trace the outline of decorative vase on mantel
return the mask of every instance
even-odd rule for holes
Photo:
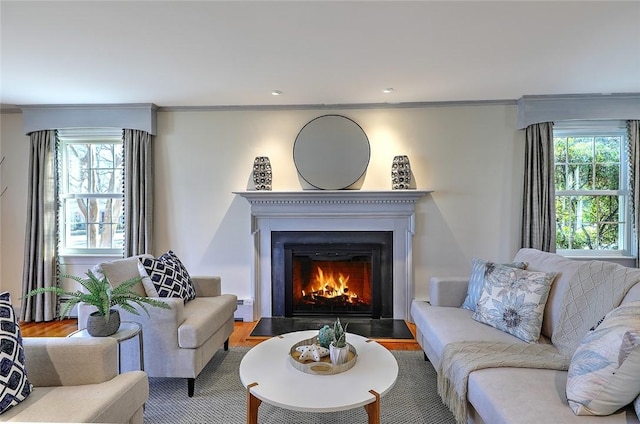
[[[254,185],[256,190],[261,190],[270,191],[272,187],[272,173],[270,161],[268,157],[264,156],[259,156],[255,158],[253,168],[253,179]]]
[[[392,164],[391,173],[392,185],[392,189],[396,190],[405,189],[409,189],[412,177],[412,173],[410,163],[408,156],[404,155],[399,155],[394,157]]]
[[[110,310],[109,319],[105,321],[105,316],[97,313],[99,312],[94,312],[89,315],[87,319],[87,332],[94,337],[107,337],[117,332],[120,326],[121,321],[119,311],[117,310]]]

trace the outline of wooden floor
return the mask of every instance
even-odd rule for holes
[[[43,323],[21,323],[20,326],[23,337],[64,337],[77,329],[77,322],[74,318]],[[251,337],[250,334],[257,322],[246,323],[236,321],[234,331],[229,340],[231,346],[237,346],[252,347],[268,338],[264,337]],[[378,342],[391,350],[420,350],[419,346],[415,340],[395,339],[377,339]],[[415,325],[407,323],[410,330],[415,336]]]

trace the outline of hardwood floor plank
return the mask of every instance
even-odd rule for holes
[[[77,319],[65,319],[55,321],[35,323],[20,323],[21,332],[23,337],[65,337],[77,329]],[[253,347],[262,341],[267,339],[267,337],[251,337],[250,335],[257,322],[252,322],[246,323],[237,321],[234,325],[234,331],[230,337],[229,342],[230,346]],[[376,341],[391,350],[420,350],[420,347],[415,340],[395,339],[377,339]],[[407,323],[410,330],[415,338],[415,324]]]

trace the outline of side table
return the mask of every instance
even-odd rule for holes
[[[143,346],[142,327],[138,322],[122,321],[117,332],[109,336],[117,340],[118,344],[118,369],[121,374],[121,344],[125,341],[137,336],[139,344],[139,362],[140,370],[144,372],[144,359]],[[71,333],[66,337],[92,337],[85,328]]]

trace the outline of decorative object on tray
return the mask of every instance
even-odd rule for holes
[[[341,373],[351,368],[355,365],[357,358],[357,351],[353,345],[347,343],[348,350],[347,357],[347,361],[341,365],[332,365],[329,355],[320,358],[320,362],[312,359],[308,359],[304,360],[300,359],[301,354],[298,350],[299,347],[306,347],[319,344],[317,336],[310,339],[302,340],[291,347],[289,355],[291,365],[298,370],[310,374],[314,374],[329,375]]]
[[[314,343],[314,344],[302,346],[297,346],[296,351],[300,352],[299,360],[304,361],[313,359],[314,361],[319,362],[322,357],[329,355],[329,350],[319,345]]]
[[[410,163],[408,156],[404,155],[399,155],[394,157],[392,164],[391,173],[392,185],[392,189],[396,190],[399,189],[409,189],[411,184],[412,174]]]
[[[256,190],[260,190],[269,191],[272,189],[272,171],[270,162],[269,157],[263,156],[259,156],[255,158],[253,168],[253,179]]]
[[[318,339],[320,346],[321,346],[328,349],[331,343],[334,339],[334,333],[333,329],[329,325],[325,325],[319,330]]]
[[[293,346],[290,351],[290,357],[292,365],[297,369],[304,372],[312,374],[335,374],[343,372],[351,368],[355,364],[357,357],[357,352],[354,346],[346,342],[346,331],[348,323],[343,327],[338,317],[332,326],[326,324],[319,330],[318,335],[310,339],[300,341]]]
[[[79,291],[68,292],[59,287],[46,287],[35,289],[25,294],[25,298],[40,294],[49,293],[67,297],[63,308],[60,314],[60,319],[69,314],[76,305],[82,302],[95,306],[97,311],[89,315],[87,323],[87,330],[91,336],[98,337],[108,336],[118,331],[120,324],[119,312],[111,307],[118,306],[129,312],[139,315],[139,311],[132,304],[137,304],[148,314],[145,304],[156,307],[171,309],[166,303],[152,298],[141,296],[130,289],[142,279],[139,277],[127,280],[113,288],[105,275],[102,280],[89,270],[86,279],[76,276],[64,275],[60,277],[72,279],[83,286],[86,292]]]
[[[333,365],[340,365],[344,364],[347,360],[347,355],[349,351],[346,341],[346,330],[348,323],[343,327],[341,323],[339,318],[337,318],[334,324],[333,329],[334,336],[333,340],[330,344],[330,355],[331,361]]]

